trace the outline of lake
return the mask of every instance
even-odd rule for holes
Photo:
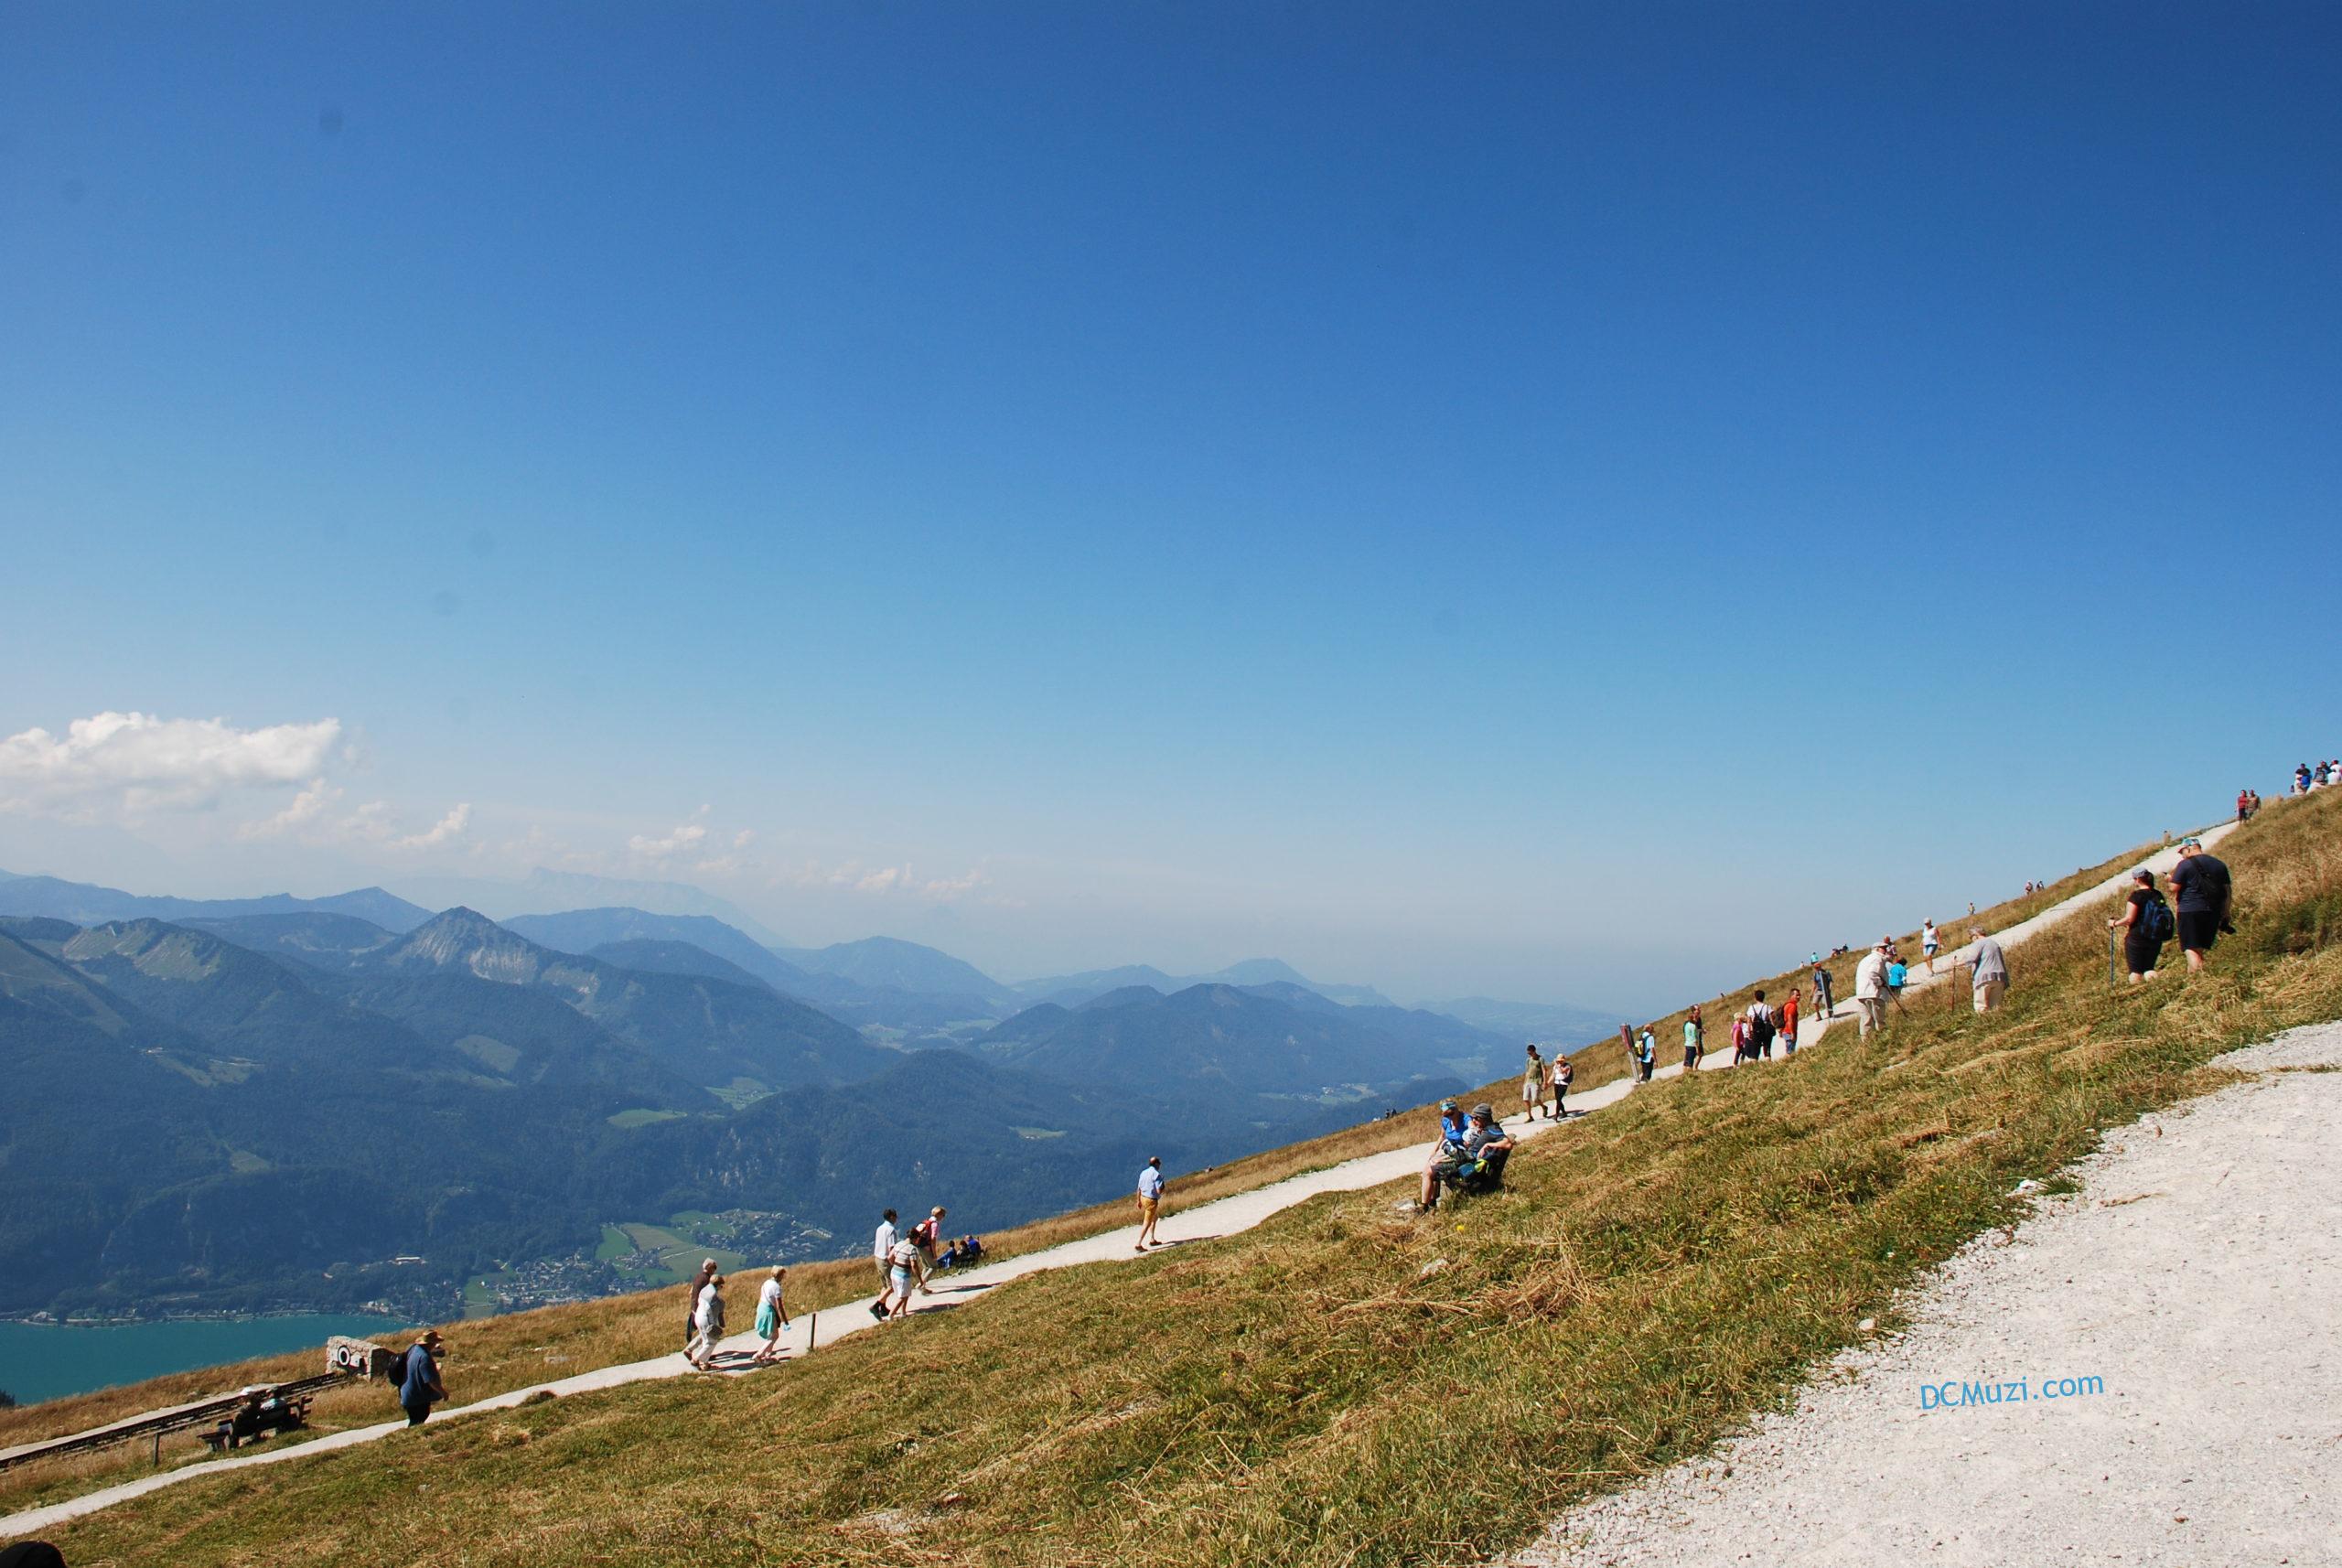
[[[197,1368],[307,1348],[317,1351],[316,1371],[324,1371],[323,1346],[333,1334],[373,1338],[403,1326],[396,1319],[350,1315],[292,1315],[239,1319],[191,1320],[78,1326],[0,1321],[0,1387],[26,1404]]]

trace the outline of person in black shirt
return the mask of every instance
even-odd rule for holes
[[[2199,839],[2190,836],[2179,845],[2180,861],[2169,875],[2175,900],[2176,932],[2191,974],[2201,972],[2206,955],[2212,948],[2219,932],[2234,929],[2229,919],[2233,883],[2227,865],[2206,852]]]
[[[2123,932],[2122,943],[2130,983],[2155,979],[2159,955],[2173,928],[2169,908],[2151,870],[2143,868],[2133,873],[2133,886],[2127,897],[2123,915],[2109,920],[2108,925]]]

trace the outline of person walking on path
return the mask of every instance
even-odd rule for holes
[[[2127,896],[2123,915],[2108,920],[2109,928],[2121,930],[2129,983],[2136,984],[2155,979],[2161,950],[2177,929],[2171,908],[2155,884],[2154,873],[2143,867],[2133,874],[2133,887]]]
[[[1536,1045],[1530,1042],[1526,1047],[1526,1062],[1521,1091],[1528,1121],[1534,1121],[1544,1099],[1547,1084],[1546,1065]]]
[[[1781,1027],[1785,1054],[1794,1054],[1798,1045],[1798,1036],[1799,1000],[1798,990],[1793,985],[1784,999],[1780,1009],[1782,1017]]]
[[[887,1316],[892,1251],[900,1236],[897,1228],[897,1213],[891,1208],[884,1210],[882,1219],[874,1235],[873,1254],[880,1283],[880,1294],[869,1309],[874,1316],[883,1321]]]
[[[714,1357],[723,1337],[725,1325],[724,1278],[720,1273],[711,1275],[700,1293],[696,1316],[697,1334],[689,1359],[699,1370],[710,1369]]]
[[[1565,1096],[1574,1079],[1574,1067],[1569,1058],[1558,1049],[1551,1064],[1551,1081],[1552,1092],[1552,1119],[1557,1122],[1566,1118]]]
[[[1820,1015],[1826,1017],[1834,1010],[1833,980],[1828,969],[1822,965],[1817,953],[1813,961],[1813,983],[1816,994],[1816,1004]]]
[[[686,1290],[686,1329],[683,1352],[688,1358],[697,1333],[697,1309],[701,1292],[717,1271],[717,1262],[711,1257],[703,1261]]]
[[[934,1206],[928,1218],[913,1227],[910,1236],[920,1251],[924,1262],[931,1266],[942,1244],[942,1228],[947,1210],[941,1206]],[[932,1291],[922,1279],[921,1294],[931,1294]]]
[[[907,1316],[914,1290],[926,1285],[925,1260],[916,1242],[908,1235],[894,1242],[889,1253],[889,1294],[892,1298],[890,1316],[898,1319]]]
[[[1134,1251],[1144,1252],[1150,1245],[1162,1245],[1155,1234],[1159,1219],[1164,1182],[1159,1156],[1151,1156],[1139,1175],[1136,1192],[1141,1223]]]
[[[1748,1026],[1749,1055],[1751,1058],[1770,1058],[1777,1023],[1773,1010],[1766,1002],[1764,990],[1758,989],[1752,993],[1752,1001],[1744,1014]]]
[[[1921,935],[1922,952],[1928,965],[1928,972],[1931,974],[1935,972],[1935,961],[1940,947],[1939,932],[1931,918],[1923,921]]]
[[[1733,1049],[1733,1063],[1735,1068],[1749,1060],[1751,1054],[1749,1040],[1750,1035],[1748,1020],[1745,1013],[1735,1015],[1730,1033],[1730,1037]]]
[[[1971,929],[1970,935],[1974,944],[1966,961],[1971,969],[1973,1012],[1986,1014],[1999,1004],[2009,983],[2009,972],[2001,945],[1979,929]]]
[[[2226,865],[2205,851],[2199,839],[2190,836],[2180,843],[2178,862],[2168,877],[2175,899],[2175,929],[2191,974],[2202,972],[2205,958],[2221,933],[2235,929],[2231,921],[2232,877]]]
[[[778,1345],[780,1336],[790,1325],[783,1299],[786,1268],[776,1264],[759,1288],[758,1302],[754,1326],[756,1334],[766,1341],[752,1358],[755,1364],[768,1364],[782,1358]]]
[[[1703,1030],[1701,1008],[1695,1004],[1690,1010],[1683,1026],[1684,1071],[1687,1076],[1698,1070],[1699,1063],[1703,1054]]]
[[[1875,1031],[1883,1030],[1886,1020],[1887,992],[1886,983],[1887,964],[1886,943],[1883,940],[1858,962],[1855,972],[1854,995],[1859,1015],[1858,1038],[1866,1039]]]
[[[428,1416],[431,1404],[446,1400],[446,1394],[436,1354],[444,1342],[436,1329],[426,1330],[405,1352],[398,1397],[411,1427],[422,1425]]]
[[[1638,1037],[1636,1061],[1638,1071],[1638,1081],[1647,1083],[1652,1079],[1655,1065],[1656,1041],[1652,1029],[1647,1025]]]

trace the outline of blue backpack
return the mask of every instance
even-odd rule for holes
[[[2170,906],[2161,896],[2153,897],[2142,906],[2136,924],[2141,936],[2158,944],[2170,940],[2175,933],[2175,920]]]

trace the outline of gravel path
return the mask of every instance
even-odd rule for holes
[[[2022,1227],[1972,1242],[1907,1301],[1909,1331],[1840,1358],[1806,1388],[1791,1412],[1759,1419],[1744,1437],[1561,1519],[1518,1565],[1767,1564],[2132,1565],[2342,1564],[2342,1198],[2330,1163],[2342,1143],[2342,1073],[2283,1069],[2342,1066],[2342,1023],[2304,1028],[2220,1059],[2260,1077],[2123,1127],[2074,1169],[2081,1192],[2043,1200]],[[2022,1381],[2032,1397],[1972,1407],[1962,1385]],[[2042,1384],[2096,1377],[2103,1391],[2047,1400]]]

